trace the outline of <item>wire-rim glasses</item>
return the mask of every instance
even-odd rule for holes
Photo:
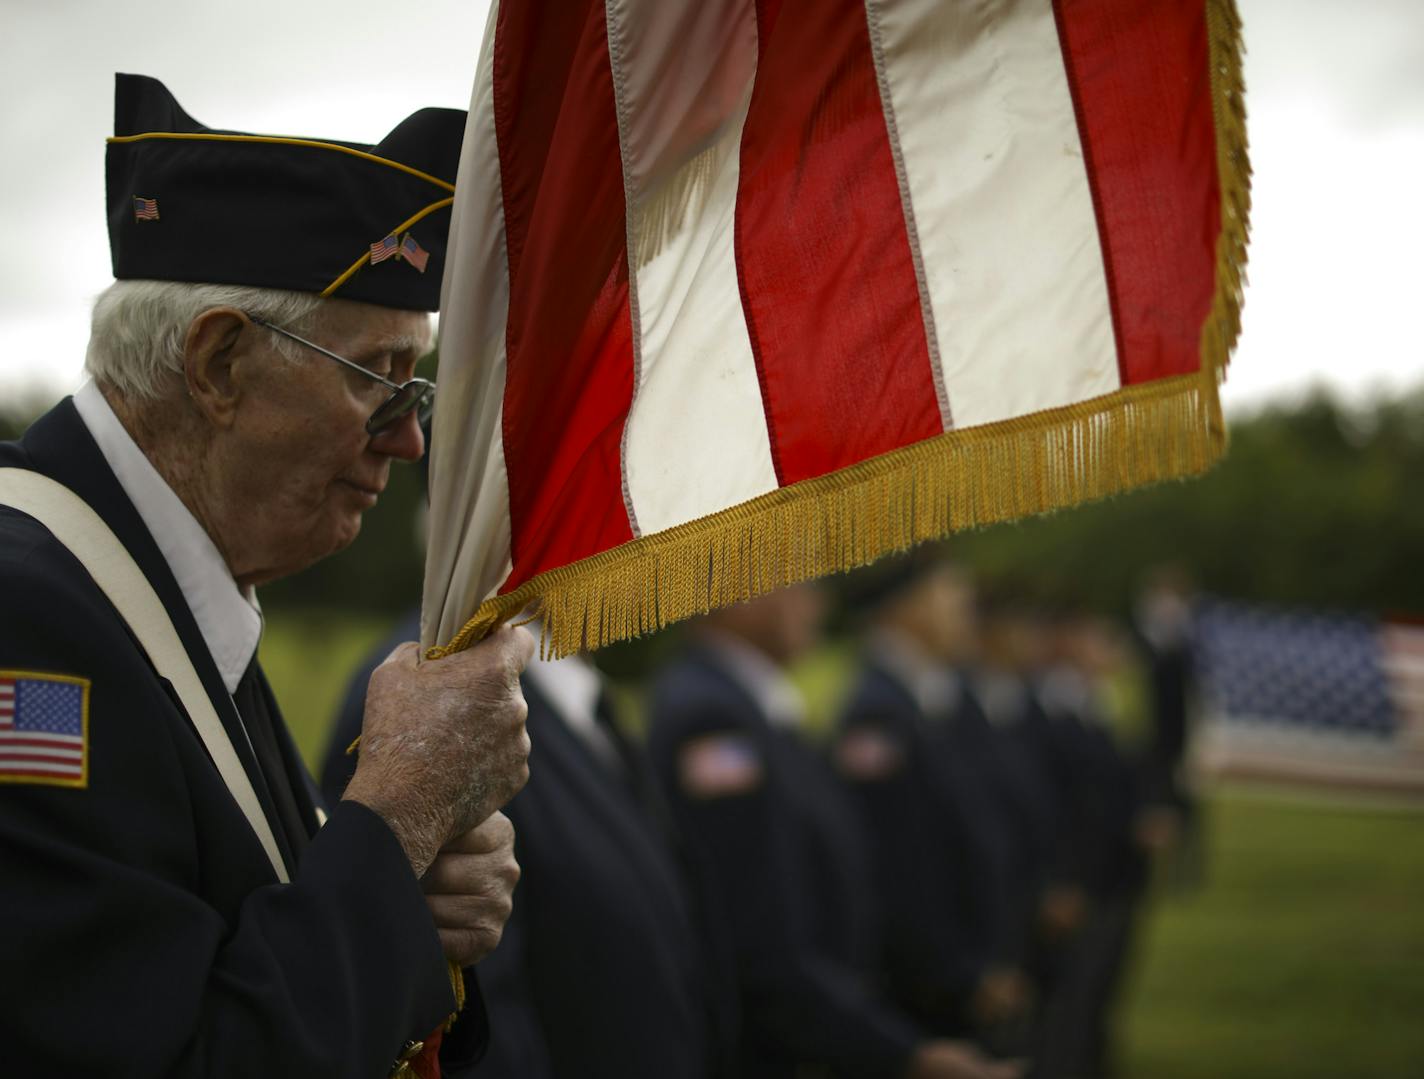
[[[436,387],[434,383],[422,378],[413,378],[403,383],[396,383],[289,330],[274,324],[258,316],[247,313],[252,322],[309,348],[392,390],[391,394],[369,417],[365,426],[367,433],[374,436],[391,427],[414,410],[421,426],[426,425],[433,407]]]

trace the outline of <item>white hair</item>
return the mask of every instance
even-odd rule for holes
[[[316,294],[242,286],[145,280],[123,280],[114,282],[97,297],[93,311],[90,337],[85,360],[85,370],[97,383],[111,388],[127,399],[154,399],[162,395],[168,377],[182,371],[183,350],[189,326],[200,314],[212,308],[230,306],[305,335],[325,301]],[[273,333],[271,343],[284,357],[295,358],[299,345]]]

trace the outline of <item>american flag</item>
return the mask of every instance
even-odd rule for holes
[[[1263,607],[1214,600],[1201,606],[1196,621],[1197,651],[1204,688],[1213,707],[1227,722],[1265,724],[1322,733],[1355,734],[1388,741],[1424,723],[1424,627],[1387,623],[1368,616]]]
[[[0,672],[0,781],[80,786],[87,782],[87,717],[88,681],[61,676],[22,672]]]
[[[397,238],[393,233],[370,245],[371,256],[370,260],[373,265],[395,256],[400,253]]]
[[[135,219],[139,221],[159,219],[158,207],[155,199],[134,196],[133,201]]]
[[[420,246],[411,233],[407,232],[402,239],[400,245],[400,255],[420,272],[424,274],[428,260],[428,253]]]
[[[432,523],[425,602],[427,643],[461,642],[538,601],[556,654],[598,646],[792,580],[836,572],[925,539],[1204,469],[1223,449],[1215,388],[1234,334],[1248,200],[1233,0],[970,3],[942,0],[495,0],[472,93],[461,177],[446,251],[441,359],[458,389],[440,394],[432,444]]]

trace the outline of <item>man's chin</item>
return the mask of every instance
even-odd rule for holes
[[[326,555],[334,554],[350,546],[356,539],[361,531],[363,516],[361,511],[344,517],[335,537],[334,546],[328,551]]]
[[[344,514],[322,538],[323,542],[313,543],[317,536],[315,532],[309,535],[309,546],[307,556],[301,569],[306,569],[344,550],[354,542],[360,533],[362,522],[362,516],[360,512]]]

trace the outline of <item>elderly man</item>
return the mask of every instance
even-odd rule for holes
[[[438,109],[415,114],[376,147],[214,132],[193,121],[155,80],[121,75],[108,163],[110,227],[116,282],[97,302],[87,365],[93,381],[0,449],[0,946],[0,1057],[7,1075],[383,1077],[389,1073],[454,1074],[474,1064],[485,1029],[476,993],[459,1015],[446,960],[468,966],[498,941],[516,874],[510,825],[495,811],[524,784],[528,747],[518,675],[533,647],[524,631],[506,630],[456,658],[421,664],[414,644],[397,649],[372,677],[359,767],[326,824],[255,657],[262,624],[253,589],[348,545],[385,484],[391,462],[423,454],[416,414],[432,390],[411,375],[429,340],[463,114]]]

